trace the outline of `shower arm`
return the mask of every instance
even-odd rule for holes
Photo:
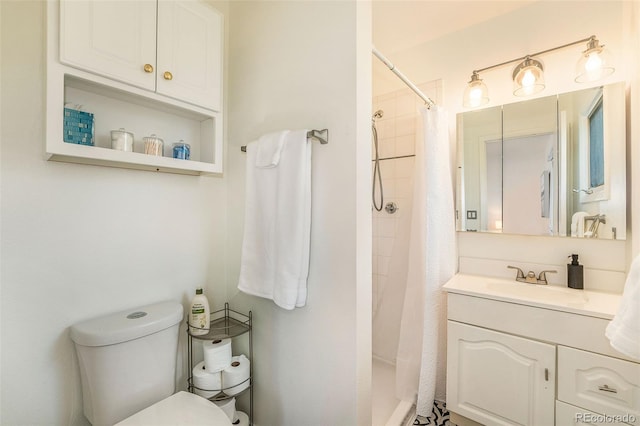
[[[436,104],[432,99],[427,96],[413,83],[401,72],[380,52],[372,45],[372,53],[382,62],[412,90],[424,101],[428,108],[435,106]]]

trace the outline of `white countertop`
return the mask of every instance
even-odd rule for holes
[[[443,290],[447,292],[472,296],[566,312],[606,319],[612,319],[616,313],[621,299],[621,295],[587,290],[578,290],[560,286],[531,284],[491,277],[462,274],[457,274],[443,286]]]

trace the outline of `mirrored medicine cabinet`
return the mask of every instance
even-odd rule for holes
[[[606,239],[626,239],[626,163],[625,97],[624,82],[457,114],[458,153],[457,226],[459,231],[464,231]]]

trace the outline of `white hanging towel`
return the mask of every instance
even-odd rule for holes
[[[284,140],[289,132],[289,130],[282,131],[268,134],[260,137],[257,144],[255,166],[261,168],[269,168],[276,167],[279,163],[282,150],[284,146]]]
[[[280,307],[289,310],[306,305],[309,262],[311,215],[311,144],[307,139],[307,130],[296,130],[271,134],[247,145],[246,194],[244,232],[240,274],[238,288],[245,293],[273,300]],[[279,150],[279,158],[274,166],[272,161],[264,162],[264,158],[275,158],[269,153]],[[257,152],[261,152],[261,168],[257,162]],[[276,142],[281,136],[282,144]]]
[[[616,314],[605,330],[605,335],[610,341],[611,346],[619,352],[635,359],[640,360],[640,255],[636,257],[631,266],[625,285],[621,303]]]

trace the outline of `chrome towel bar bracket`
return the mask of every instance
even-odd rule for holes
[[[323,129],[319,130],[313,129],[314,130],[309,130],[307,133],[307,137],[308,139],[312,139],[317,141],[321,144],[328,144],[328,138],[329,134],[328,129]],[[242,152],[246,152],[246,146],[241,146],[241,150]]]

